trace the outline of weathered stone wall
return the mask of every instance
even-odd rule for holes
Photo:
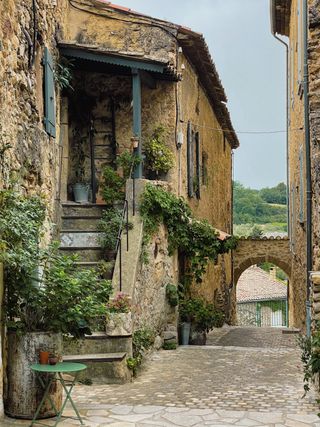
[[[139,56],[154,60],[175,64],[176,52],[176,45],[174,35],[176,30],[167,24],[165,29],[160,28],[159,24],[152,25],[152,20],[146,19],[132,15],[120,13],[117,11],[104,8],[106,5],[96,2],[87,2],[87,7],[83,1],[83,5],[69,5],[68,23],[63,29],[63,33],[61,36],[65,41],[69,41],[90,46],[97,46],[108,51],[115,53]]]
[[[178,132],[182,132],[184,142],[181,149],[177,154],[176,162],[178,166],[172,173],[171,179],[177,193],[181,195],[187,199],[196,216],[207,219],[214,227],[232,233],[231,205],[232,195],[232,149],[216,117],[213,109],[194,69],[190,62],[184,55],[179,54],[179,71],[182,75],[182,81],[178,83],[177,95],[179,108]],[[195,287],[193,292],[202,294],[209,300],[215,303],[225,311],[228,322],[233,322],[235,318],[235,293],[232,287],[232,264],[231,253],[219,257],[218,263],[210,263],[202,284]],[[189,120],[193,130],[199,132],[200,144],[200,163],[201,171],[200,198],[188,198],[187,185],[187,126]]]
[[[302,11],[298,15],[298,2],[294,0],[291,5],[290,30],[288,84],[289,92],[288,96],[289,144],[288,150],[289,164],[289,181],[288,185],[289,197],[289,228],[290,246],[292,254],[292,260],[291,277],[289,293],[289,324],[299,327],[304,328],[305,324],[306,276],[306,169],[305,146],[304,121],[303,87],[302,83],[303,77],[303,71],[302,20],[298,23],[302,16]]]
[[[173,325],[177,326],[177,310],[168,304],[166,296],[166,284],[177,284],[177,262],[176,257],[173,257],[168,254],[168,243],[167,232],[164,226],[160,226],[157,232],[145,249],[146,262],[142,261],[137,276],[133,297],[133,322],[134,330],[146,327],[150,328],[160,334],[166,329],[168,325]]]
[[[17,181],[22,192],[29,194],[41,194],[45,197],[48,214],[46,229],[46,239],[51,235],[51,223],[53,219],[59,168],[59,126],[57,130],[57,136],[56,140],[48,136],[44,129],[43,120],[43,68],[41,63],[45,45],[49,49],[53,56],[57,57],[56,42],[55,38],[57,27],[57,22],[62,19],[65,1],[60,1],[58,7],[53,0],[37,0],[34,12],[31,1],[19,0],[3,0],[0,4],[0,160],[0,189],[7,187],[12,180]],[[59,90],[56,91],[57,119],[59,124]]]
[[[313,204],[312,208],[313,214],[312,218],[313,240],[313,270],[320,271],[320,220],[319,216],[320,208],[319,202],[320,198],[320,150],[319,146],[320,142],[320,59],[319,51],[320,47],[320,20],[319,1],[313,0],[308,2],[310,6],[309,13],[309,43],[308,47],[309,55],[308,63],[309,69],[309,99],[310,121],[311,157]]]

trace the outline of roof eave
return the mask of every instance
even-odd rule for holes
[[[273,35],[277,34],[289,37],[290,23],[291,4],[291,0],[270,0],[270,12],[271,32]]]

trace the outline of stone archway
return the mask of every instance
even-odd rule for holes
[[[242,273],[250,266],[264,262],[270,262],[278,266],[285,272],[288,277],[290,283],[291,273],[291,260],[290,243],[288,238],[261,238],[257,239],[253,238],[240,238],[237,247],[233,253],[233,260],[234,284],[236,285]]]

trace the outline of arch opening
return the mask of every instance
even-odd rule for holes
[[[238,326],[269,327],[289,327],[289,302],[290,283],[288,274],[278,265],[274,263],[269,259],[266,263],[263,259],[263,263],[252,264],[245,268],[237,280],[236,293],[236,317]]]

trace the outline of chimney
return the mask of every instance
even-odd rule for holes
[[[271,267],[269,272],[270,276],[270,277],[272,280],[276,280],[276,267]]]

